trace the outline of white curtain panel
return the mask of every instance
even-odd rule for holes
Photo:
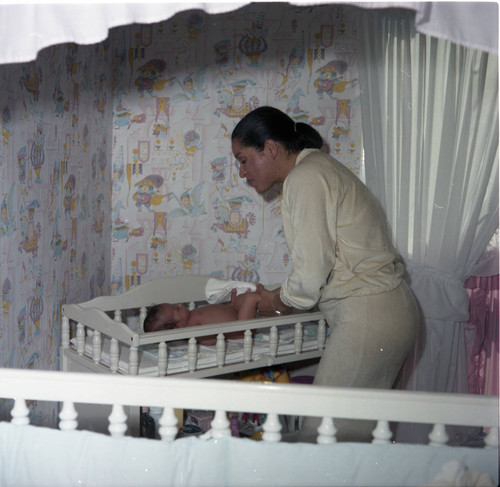
[[[468,297],[464,284],[467,277],[474,274],[476,265],[498,227],[498,55],[459,46],[452,42],[416,33],[413,17],[402,11],[361,11],[359,29],[361,39],[359,64],[366,176],[368,185],[384,206],[398,249],[405,260],[411,285],[419,301],[424,319],[415,354],[408,363],[401,381],[407,388],[418,390],[467,392],[467,362],[464,331],[468,316]]]

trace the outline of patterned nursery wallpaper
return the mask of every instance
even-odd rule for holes
[[[125,26],[111,30],[109,40],[92,46],[60,45],[43,50],[35,62],[0,66],[0,287],[0,367],[57,369],[62,303],[81,302],[102,294],[122,292],[141,282],[166,275],[189,273],[268,283],[280,282],[291,267],[281,224],[279,188],[267,195],[266,201],[239,179],[230,146],[230,134],[237,121],[253,108],[269,103],[285,111],[296,120],[313,124],[325,138],[332,153],[362,178],[361,129],[356,62],[356,31],[353,7],[332,6],[295,8],[283,3],[257,3],[227,14],[210,16],[200,11],[188,11],[158,24]],[[34,422],[53,424],[57,409],[33,406]],[[0,419],[8,414],[5,401],[0,398]]]
[[[361,177],[361,126],[356,58],[356,29],[353,8],[337,6],[297,8],[284,4],[253,4],[228,14],[209,16],[200,11],[187,11],[159,24],[134,26],[114,31],[110,42],[116,49],[113,131],[112,269],[111,284],[114,293],[122,292],[141,282],[162,276],[188,273],[212,275],[219,278],[270,283],[280,282],[289,270],[290,264],[280,216],[280,194],[278,189],[267,196],[266,201],[240,179],[231,152],[230,135],[237,122],[252,109],[262,105],[272,105],[286,111],[293,119],[313,124],[327,141],[331,153]]]
[[[85,300],[109,291],[109,272],[111,252],[110,216],[111,192],[112,105],[111,58],[107,43],[94,46],[63,45],[43,50],[35,62],[0,66],[0,202],[1,208],[0,231],[0,286],[0,367],[57,369],[60,340],[60,319],[62,303]],[[49,421],[55,410],[46,411],[42,406],[35,421]],[[0,398],[0,416],[5,413],[5,403]]]

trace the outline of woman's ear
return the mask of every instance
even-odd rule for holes
[[[277,142],[271,139],[267,139],[265,142],[264,147],[264,151],[270,156],[274,159],[277,157],[279,150],[279,146]]]

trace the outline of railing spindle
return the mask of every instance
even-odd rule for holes
[[[188,344],[188,368],[189,372],[196,372],[198,353],[197,342],[195,338],[193,337],[189,339]]]
[[[377,444],[386,444],[390,443],[390,439],[392,438],[392,432],[389,426],[389,422],[384,420],[379,420],[375,428],[372,433],[373,437],[372,443]]]
[[[161,439],[165,441],[173,441],[176,437],[178,430],[177,424],[178,420],[175,414],[174,409],[169,407],[164,407],[162,415],[159,421],[160,426],[158,431]]]
[[[218,367],[224,367],[226,348],[225,338],[224,334],[221,333],[217,335],[216,348],[216,363]]]
[[[333,418],[327,417],[323,417],[320,426],[318,427],[318,431],[317,444],[331,444],[336,443],[337,439],[336,438],[336,434],[337,430],[334,424]]]
[[[94,363],[99,363],[101,359],[102,349],[102,345],[101,334],[98,330],[94,330],[93,339],[92,337],[93,351],[93,359]]]
[[[296,354],[297,354],[301,353],[302,349],[303,339],[303,328],[302,323],[298,322],[297,322],[295,326],[294,339],[294,350]]]
[[[116,373],[118,371],[119,365],[119,347],[118,340],[115,338],[111,338],[110,349],[110,369],[112,373]]]
[[[14,401],[14,406],[12,410],[11,409],[11,414],[12,418],[11,423],[15,425],[27,425],[30,423],[29,416],[29,409],[27,408],[25,400],[21,398],[16,398]]]
[[[78,355],[82,356],[84,354],[85,348],[85,328],[83,324],[81,323],[77,323],[77,331],[76,335],[77,351]]]
[[[168,360],[168,353],[167,346],[166,342],[160,342],[158,345],[158,376],[164,376],[167,374]]]
[[[222,410],[217,410],[211,423],[211,432],[212,438],[216,439],[227,436],[231,436],[230,425],[226,412]]]
[[[64,430],[77,430],[78,423],[76,419],[78,415],[77,411],[75,409],[73,401],[64,401],[63,406],[59,415],[60,422],[59,423],[59,429]]]
[[[126,425],[127,416],[124,411],[123,406],[118,404],[113,405],[111,414],[108,417],[109,423],[108,430],[112,437],[123,437],[127,429],[127,423]]]
[[[266,420],[263,425],[264,432],[262,437],[263,441],[270,442],[281,442],[281,434],[280,432],[282,428],[278,415],[273,413],[267,415]]]
[[[252,357],[252,352],[253,342],[252,331],[247,329],[244,333],[243,347],[243,351],[244,359],[245,363],[249,363],[251,361]]]
[[[449,438],[446,432],[445,426],[442,424],[434,424],[434,427],[429,435],[430,445],[437,446],[442,446],[446,444]]]

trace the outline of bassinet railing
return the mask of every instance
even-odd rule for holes
[[[103,371],[118,372],[120,345],[129,349],[129,375],[137,375],[139,368],[139,350],[142,345],[153,345],[157,347],[158,364],[157,375],[162,376],[166,374],[168,363],[167,344],[178,340],[188,340],[188,371],[191,377],[202,377],[214,375],[213,369],[198,370],[197,359],[197,342],[195,338],[217,334],[217,342],[215,346],[217,360],[216,367],[227,374],[247,369],[250,362],[254,368],[299,360],[307,360],[321,356],[326,340],[327,332],[326,323],[321,312],[300,313],[279,317],[229,322],[223,324],[224,333],[240,331],[245,333],[244,344],[244,364],[227,365],[225,361],[226,343],[225,337],[221,332],[221,325],[206,325],[144,334],[135,332],[122,322],[120,310],[113,310],[114,316],[113,320],[100,309],[75,305],[65,305],[62,321],[62,358],[66,360],[65,352],[70,346],[70,319],[76,323],[76,351],[79,356],[83,356],[85,352],[85,343],[87,335],[92,333],[92,348],[89,352],[93,362],[92,366]],[[269,349],[267,354],[258,360],[252,360],[252,331],[269,329]],[[278,356],[278,336],[280,327],[292,324],[295,328],[294,351],[283,356]],[[302,351],[303,335],[303,322],[318,321],[317,342],[315,348],[309,351]],[[111,338],[110,367],[102,367],[101,358],[103,337]],[[140,307],[141,320],[147,308]],[[91,324],[91,327],[85,326],[84,323]]]
[[[391,443],[390,421],[433,424],[433,428],[429,436],[430,444],[438,446],[447,444],[448,439],[444,425],[480,426],[490,430],[484,441],[487,448],[498,448],[498,398],[450,393],[446,394],[365,389],[332,388],[300,385],[172,378],[161,381],[152,377],[144,377],[7,369],[0,369],[0,397],[15,399],[11,422],[18,425],[29,424],[29,412],[25,400],[53,401],[62,402],[58,428],[71,431],[78,427],[78,417],[74,405],[80,403],[109,405],[111,410],[109,417],[109,431],[112,436],[123,436],[127,429],[123,405],[140,406],[145,404],[163,408],[159,432],[162,439],[172,441],[177,432],[174,408],[213,410],[215,414],[208,437],[215,438],[231,435],[226,412],[255,412],[268,414],[264,426],[263,441],[281,442],[281,426],[278,415],[313,416],[324,418],[318,430],[318,443],[328,444],[336,441],[335,418],[377,420],[377,425],[373,432],[373,443]]]

